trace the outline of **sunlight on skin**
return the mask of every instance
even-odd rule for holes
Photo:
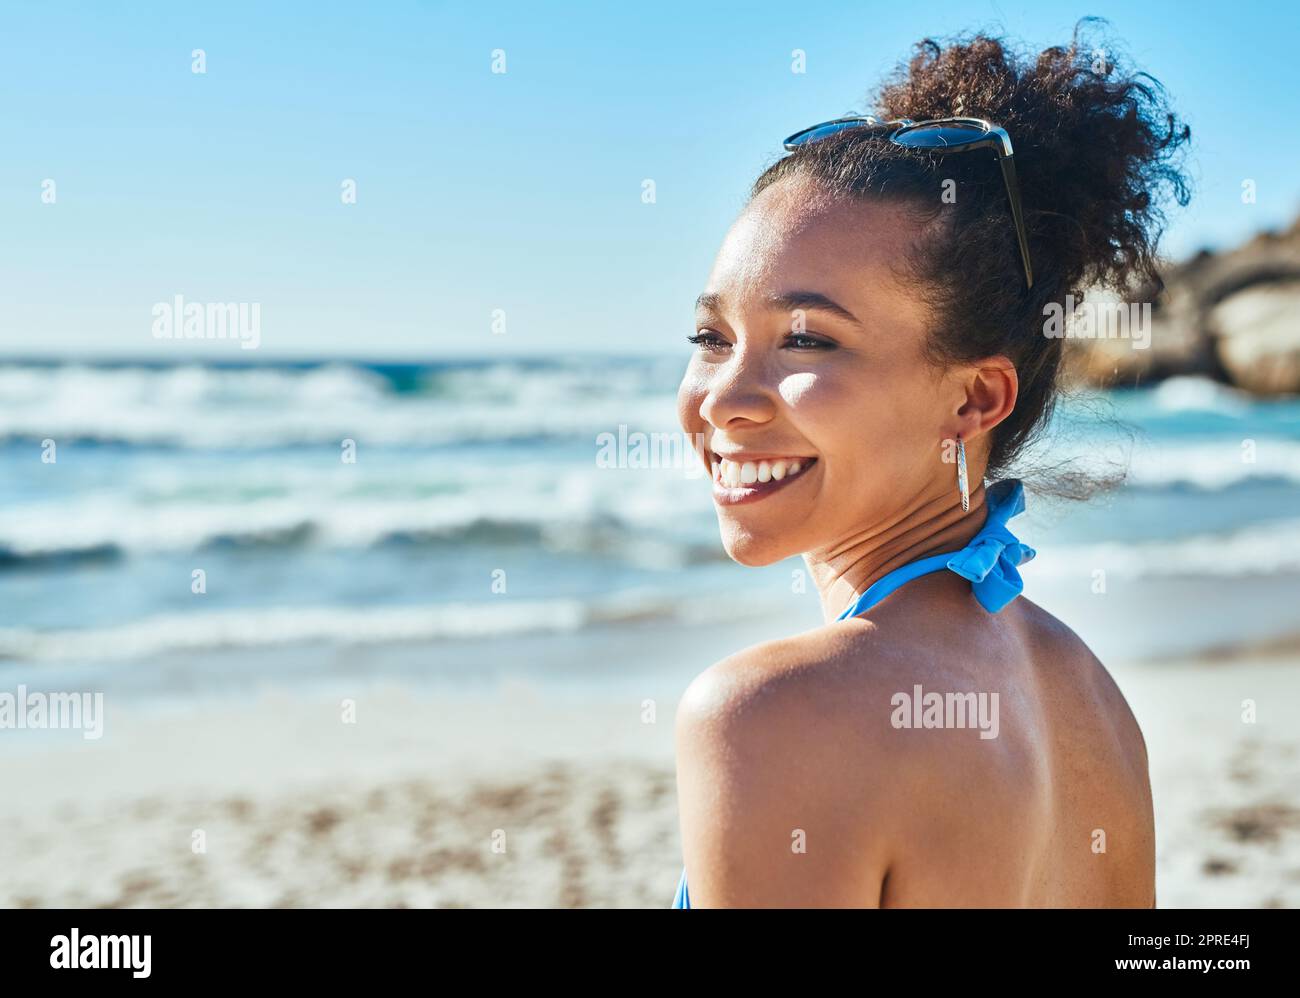
[[[804,553],[829,613],[890,568],[928,552],[959,545],[977,530],[990,430],[1009,414],[1017,398],[1014,367],[1001,357],[939,370],[923,349],[933,316],[907,284],[899,266],[918,234],[914,213],[905,207],[832,198],[802,179],[776,183],[756,197],[728,232],[709,278],[695,325],[708,340],[699,344],[679,389],[679,418],[687,432],[702,434],[706,449],[718,453],[777,454],[816,460],[797,480],[755,503],[717,506],[723,542],[730,556],[745,565],[763,565]],[[962,516],[955,486],[955,465],[943,459],[944,442],[959,435],[966,441],[972,491],[971,514]],[[812,303],[802,310],[802,331],[795,333],[792,309],[771,299],[797,291],[821,294],[851,316]]]

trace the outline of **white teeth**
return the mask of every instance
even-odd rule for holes
[[[713,479],[724,487],[734,488],[773,481],[782,481],[785,477],[797,474],[806,466],[799,459],[789,459],[737,462],[726,459],[712,462]]]

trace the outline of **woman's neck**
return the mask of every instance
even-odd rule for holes
[[[870,585],[898,567],[931,555],[959,550],[979,531],[985,520],[985,488],[981,482],[970,493],[969,512],[962,512],[959,493],[949,486],[940,494],[924,494],[911,501],[886,521],[865,527],[845,538],[833,547],[805,554],[804,558],[820,596],[825,621],[832,622]]]

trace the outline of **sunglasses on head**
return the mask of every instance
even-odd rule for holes
[[[1032,288],[1033,276],[1023,219],[1020,193],[1013,160],[1013,150],[1010,138],[1006,131],[984,119],[957,117],[915,122],[906,118],[885,122],[872,115],[839,118],[807,127],[784,140],[784,148],[789,151],[849,129],[868,129],[888,138],[890,142],[906,148],[941,154],[988,148],[993,150],[999,162],[1014,223],[1028,289]]]

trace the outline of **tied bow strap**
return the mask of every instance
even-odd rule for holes
[[[990,612],[996,613],[1018,596],[1024,588],[1017,567],[1035,557],[1035,550],[1017,539],[1006,526],[1006,520],[1025,509],[1022,483],[1017,480],[1005,480],[990,487],[988,491],[986,522],[967,547],[953,555],[946,564],[948,568],[971,581],[973,592],[980,604]]]

